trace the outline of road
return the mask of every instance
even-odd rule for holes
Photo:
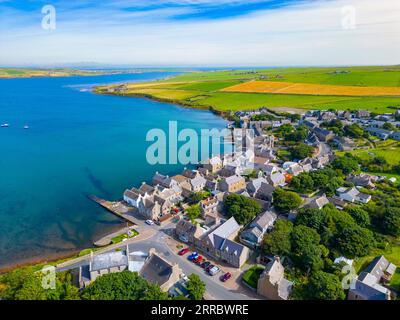
[[[206,285],[206,290],[209,296],[216,300],[244,300],[255,299],[241,292],[230,290],[224,286],[217,276],[212,277],[205,273],[204,270],[190,262],[186,258],[177,255],[178,250],[171,249],[167,242],[174,229],[174,224],[170,223],[162,227],[156,226],[146,226],[143,221],[138,221],[138,227],[142,232],[146,231],[148,236],[142,239],[131,239],[123,243],[101,251],[102,253],[112,251],[118,248],[124,248],[128,244],[130,252],[138,251],[147,252],[152,248],[155,248],[157,252],[161,254],[169,261],[173,263],[177,263],[185,274],[188,275],[194,273],[199,275]],[[64,271],[74,269],[89,264],[90,255],[76,260],[65,263],[59,267],[57,267],[57,271]],[[94,253],[99,255],[99,252]]]

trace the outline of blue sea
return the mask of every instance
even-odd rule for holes
[[[122,222],[86,198],[89,193],[108,199],[120,199],[124,190],[139,185],[144,181],[150,181],[155,171],[171,174],[183,169],[183,165],[149,165],[146,160],[146,151],[152,142],[146,142],[146,133],[153,128],[167,129],[170,120],[178,121],[178,128],[188,128],[196,130],[211,128],[225,128],[226,122],[210,112],[183,108],[178,106],[142,99],[92,94],[90,89],[94,84],[160,79],[174,74],[168,73],[144,73],[82,77],[12,79],[0,79],[0,123],[9,123],[10,127],[0,129],[0,268],[50,258],[61,257],[91,246],[96,239],[120,226]],[[29,129],[22,129],[27,124]]]

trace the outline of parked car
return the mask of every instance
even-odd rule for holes
[[[204,269],[207,271],[207,272],[211,269],[215,267],[215,265],[211,264],[209,265]]]
[[[220,272],[220,268],[216,266],[212,267],[214,268],[209,269],[208,273],[212,276],[213,276]]]
[[[191,254],[188,258],[189,261],[193,261],[195,259],[199,256],[197,252],[195,252]]]
[[[146,220],[145,223],[149,225],[154,225],[154,221],[150,220]]]
[[[189,252],[190,250],[187,248],[183,248],[185,249],[180,250],[178,254],[178,255],[182,256]]]
[[[232,276],[232,274],[228,272],[229,273],[225,273],[221,278],[221,281],[224,282],[228,281]]]
[[[192,261],[196,264],[197,264],[203,260],[203,257],[202,256],[198,256],[197,258]]]
[[[206,269],[211,263],[208,261],[204,261],[206,262],[203,262],[200,266],[204,269]]]

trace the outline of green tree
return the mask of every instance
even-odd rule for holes
[[[320,235],[314,229],[301,225],[295,226],[291,234],[292,254],[293,259],[298,267],[304,271],[308,271],[310,270],[315,271],[319,270],[323,267],[324,263],[322,256],[325,249],[320,243]]]
[[[195,204],[186,209],[186,213],[187,215],[193,223],[197,217],[198,219],[201,215],[201,211],[200,206],[199,204]]]
[[[288,256],[291,251],[291,238],[290,236],[293,229],[293,223],[289,221],[285,220],[278,220],[275,225],[273,230],[265,235],[263,243],[263,250],[266,255],[279,256]]]
[[[358,172],[359,170],[359,166],[358,162],[356,158],[350,155],[346,154],[345,156],[336,158],[332,163],[332,167],[340,170],[346,175],[350,174],[354,172]]]
[[[315,149],[314,148],[314,147],[307,145],[304,143],[298,143],[298,144],[290,149],[291,157],[292,160],[297,159],[297,160],[301,160],[306,158],[312,156],[313,153]]]
[[[322,231],[326,223],[326,218],[325,213],[323,210],[313,209],[300,209],[296,219],[296,225],[304,225],[311,228],[315,229],[318,232]]]
[[[365,133],[363,128],[359,125],[355,123],[351,125],[349,125],[344,127],[344,131],[345,135],[354,138],[361,138],[365,136]]]
[[[234,217],[237,222],[242,225],[246,225],[247,224],[254,219],[257,215],[261,213],[262,209],[261,205],[256,201],[242,195],[231,194],[226,197],[224,204],[227,213],[229,217]]]
[[[387,208],[383,216],[382,225],[384,232],[391,235],[396,236],[400,236],[400,208]]]
[[[383,126],[382,127],[383,129],[391,131],[395,130],[396,128],[393,124],[389,122],[385,122]]]
[[[328,273],[322,271],[318,271],[313,273],[309,280],[307,287],[307,291],[309,299],[318,300],[343,300],[345,297],[345,293],[342,287],[342,284],[340,280],[336,275]]]
[[[371,224],[370,216],[369,216],[368,212],[362,209],[361,207],[357,206],[353,206],[346,208],[346,210],[353,218],[358,225],[362,227],[369,227]]]
[[[189,275],[189,281],[187,285],[187,289],[189,293],[190,298],[193,300],[202,300],[203,296],[205,292],[206,288],[205,284],[198,275],[194,274]]]
[[[371,231],[365,228],[363,228],[355,224],[351,224],[341,229],[337,237],[337,247],[339,251],[343,253],[346,257],[351,258],[362,257],[368,255],[373,247],[375,242],[373,235]]]
[[[302,202],[301,198],[296,192],[286,191],[282,189],[278,188],[274,190],[273,195],[273,203],[276,210],[281,213],[288,213],[293,210],[298,209]]]
[[[309,193],[315,190],[314,185],[314,181],[311,176],[307,173],[301,173],[300,175],[293,177],[292,182],[291,180],[290,187],[292,188],[296,191],[302,193]]]
[[[114,273],[106,274],[96,279],[93,283],[83,290],[81,297],[85,300],[168,300],[168,295],[162,291],[157,285],[150,284],[136,273],[125,271],[120,273]]]

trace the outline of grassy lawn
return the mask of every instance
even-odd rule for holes
[[[243,281],[250,286],[256,289],[257,287],[258,281],[264,269],[264,267],[258,266],[252,266],[243,276]]]
[[[111,240],[113,245],[114,244],[119,243],[125,240],[126,239],[130,239],[138,235],[139,233],[135,230],[131,230],[132,234],[130,237],[126,234],[125,233],[121,235],[115,237]]]
[[[381,157],[385,158],[387,162],[391,165],[396,165],[400,163],[400,142],[390,140],[382,144],[378,144],[378,147],[367,150],[359,149],[352,150],[350,153],[359,157],[362,159],[367,159],[372,156]],[[342,155],[346,152],[339,152],[338,155]],[[395,176],[397,175],[392,175]]]

